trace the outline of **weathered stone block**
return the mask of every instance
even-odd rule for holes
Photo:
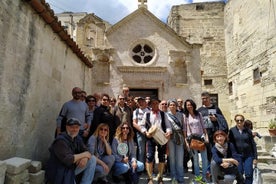
[[[44,182],[45,172],[44,170],[40,170],[39,172],[35,173],[29,173],[29,182],[32,184],[42,184]]]
[[[7,168],[6,163],[2,161],[0,161],[0,184],[4,183],[6,170]]]
[[[12,174],[16,174],[21,173],[28,168],[31,164],[31,160],[17,157],[12,157],[14,158],[11,158],[3,161],[7,164],[7,173]]]
[[[31,161],[31,164],[28,168],[29,173],[36,173],[40,171],[42,167],[42,163],[39,161]]]
[[[6,173],[5,182],[5,184],[20,184],[28,182],[29,178],[29,174],[27,169],[26,168],[23,172],[15,174]]]

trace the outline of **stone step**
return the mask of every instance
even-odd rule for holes
[[[271,156],[271,154],[265,150],[261,149],[263,150],[257,150],[258,157],[259,156]]]
[[[274,184],[276,180],[276,176],[275,172],[270,172],[272,173],[262,173],[261,175],[262,179],[262,183],[267,184]]]
[[[263,149],[261,145],[256,145],[257,151],[258,151]]]
[[[258,156],[258,162],[260,163],[275,164],[276,164],[276,158],[271,156]]]

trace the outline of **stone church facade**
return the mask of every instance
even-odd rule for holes
[[[234,125],[233,116],[237,113],[242,113],[254,122],[256,128],[264,129],[270,119],[275,118],[275,101],[276,96],[275,87],[275,61],[273,62],[273,51],[274,47],[265,45],[269,43],[275,43],[272,39],[268,41],[260,37],[265,31],[266,27],[259,19],[255,19],[256,14],[260,16],[271,24],[272,8],[272,2],[264,2],[257,0],[252,4],[246,1],[249,7],[260,7],[253,12],[245,9],[243,3],[229,0],[227,4],[222,2],[204,3],[198,3],[173,6],[171,10],[166,24],[157,19],[152,13],[148,11],[145,4],[140,5],[138,9],[114,25],[110,25],[93,14],[86,15],[78,24],[76,41],[85,52],[92,58],[94,66],[93,71],[92,92],[105,91],[114,96],[120,93],[123,85],[128,85],[133,92],[147,90],[156,90],[159,98],[166,99],[171,97],[192,98],[200,105],[200,93],[207,90],[212,96],[212,100],[220,106],[230,125]],[[258,23],[263,25],[263,29],[256,31],[256,27],[250,21],[259,21]],[[260,47],[255,47],[251,44],[254,39],[261,43]],[[248,54],[247,49],[240,49],[248,46],[254,48],[252,52]],[[276,32],[272,24],[270,38]],[[250,33],[260,32],[255,39]],[[143,50],[145,46],[150,48],[148,53]],[[243,20],[245,22],[239,22],[235,19]],[[89,41],[93,36],[93,44]],[[87,33],[87,27],[92,28]],[[142,61],[150,57],[149,61]],[[240,28],[245,26],[244,30]]]

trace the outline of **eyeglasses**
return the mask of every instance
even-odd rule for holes
[[[109,101],[109,99],[105,98],[101,99],[104,101]]]
[[[100,131],[106,131],[107,133],[108,129],[106,128],[100,128]]]
[[[241,119],[237,119],[234,121],[239,122],[243,122],[245,121]]]
[[[121,129],[125,129],[128,130],[130,128],[128,127],[121,127]]]

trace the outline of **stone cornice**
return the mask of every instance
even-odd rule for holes
[[[117,66],[117,67],[120,72],[127,73],[134,73],[132,72],[139,73],[163,73],[167,71],[167,67],[158,66],[156,67],[151,67],[145,66],[147,67],[139,66]]]

